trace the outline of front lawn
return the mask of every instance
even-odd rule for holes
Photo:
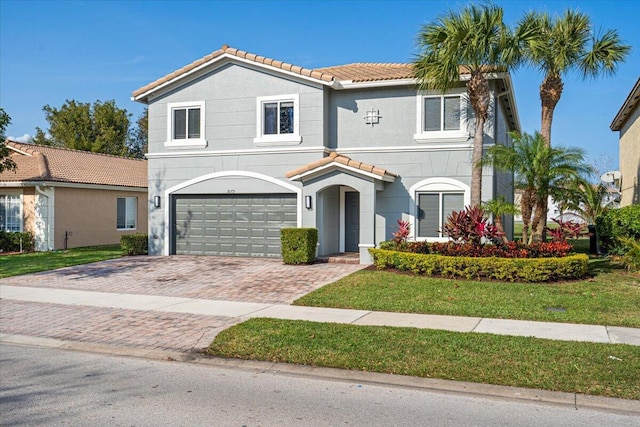
[[[327,367],[512,386],[632,399],[640,399],[640,346],[556,341],[542,339],[416,329],[410,328],[373,327],[272,319],[253,319],[221,332],[206,352],[216,356]]]
[[[488,282],[435,278],[368,269],[360,271],[298,299],[294,304],[298,305],[384,311],[449,315],[590,324],[614,326],[640,327],[640,277],[626,273],[620,266],[613,265],[606,259],[595,259],[590,261],[590,271],[593,277],[585,280],[545,284]]]
[[[59,268],[83,264],[121,257],[123,252],[119,245],[110,245],[104,246],[87,247],[53,251],[0,256],[0,278],[8,277],[37,272],[51,270]]]

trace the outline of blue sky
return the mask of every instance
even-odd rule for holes
[[[421,26],[449,10],[464,7],[468,1],[154,1],[24,1],[0,0],[0,105],[13,118],[6,135],[16,137],[35,134],[36,126],[47,129],[42,106],[60,107],[68,98],[83,102],[115,100],[118,106],[132,113],[134,121],[144,107],[130,100],[132,91],[227,44],[243,50],[310,68],[359,62],[409,62],[417,52],[415,38]],[[579,146],[586,150],[591,161],[602,169],[618,168],[618,133],[610,130],[609,125],[640,74],[640,3],[634,0],[586,1],[501,1],[495,2],[505,9],[505,21],[512,25],[528,10],[561,12],[568,8],[577,8],[590,15],[596,29],[617,29],[625,42],[633,46],[632,52],[615,76],[583,81],[580,76],[571,74],[565,77],[565,90],[556,111],[552,132],[554,145]],[[513,75],[516,97],[523,131],[531,133],[540,128],[540,109],[538,93],[541,76],[537,70],[519,69]]]

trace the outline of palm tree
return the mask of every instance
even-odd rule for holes
[[[561,186],[566,180],[577,178],[591,173],[591,167],[584,162],[584,150],[578,148],[548,147],[544,138],[540,133],[535,132],[534,136],[524,133],[511,132],[512,146],[496,145],[489,147],[483,160],[483,164],[492,165],[501,170],[515,172],[515,188],[523,191],[521,202],[521,210],[523,218],[523,232],[522,237],[523,243],[542,240],[545,223],[542,219],[546,217],[548,205],[548,196],[552,188]],[[531,234],[528,233],[531,224]]]
[[[503,216],[508,215],[515,215],[520,213],[520,209],[512,203],[507,202],[503,196],[499,196],[489,201],[482,203],[482,207],[485,212],[492,215],[494,224],[500,233],[504,233],[503,222]],[[505,242],[509,239],[503,234],[503,239]]]
[[[547,12],[528,12],[519,23],[515,34],[527,34],[521,37],[524,59],[543,73],[544,78],[540,88],[541,110],[541,133],[547,145],[551,146],[551,127],[555,108],[561,97],[564,85],[562,78],[569,71],[578,71],[584,79],[588,77],[595,78],[601,74],[610,75],[615,73],[617,65],[624,61],[631,47],[623,44],[616,30],[608,30],[601,35],[594,34],[590,17],[578,11],[567,10],[563,16],[550,17]]]
[[[608,191],[606,186],[602,184],[593,184],[583,178],[579,178],[570,182],[563,191],[565,198],[564,208],[573,212],[589,224],[595,224],[597,218],[606,212],[609,208],[609,204],[607,200]]]
[[[484,72],[506,71],[517,64],[517,46],[508,27],[503,24],[503,9],[494,5],[485,4],[480,6],[472,5],[458,12],[451,11],[429,24],[423,26],[418,36],[418,44],[421,51],[413,63],[414,71],[420,90],[439,90],[443,93],[459,84],[461,74],[470,75],[466,87],[470,103],[475,115],[475,129],[472,158],[471,206],[478,206],[481,201],[482,169],[478,166],[482,158],[484,135],[484,125],[487,120],[490,102],[490,86]]]

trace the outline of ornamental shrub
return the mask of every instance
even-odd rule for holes
[[[628,245],[624,243],[626,237],[633,240],[640,240],[640,205],[635,204],[618,209],[612,209],[607,211],[596,219],[596,229],[602,248],[611,254],[622,255],[630,249]]]
[[[621,238],[622,242],[625,246],[629,248],[623,257],[623,262],[628,271],[635,272],[640,272],[640,240],[635,240],[628,238]]]
[[[502,242],[504,234],[498,230],[495,226],[489,223],[482,208],[478,206],[468,207],[461,211],[453,211],[447,218],[447,220],[442,229],[442,233],[456,242],[466,244],[471,244],[477,246],[481,246],[484,239],[495,243]]]
[[[120,240],[120,244],[122,251],[124,255],[134,256],[139,255],[148,255],[148,235],[144,233],[137,233],[133,234],[122,235]]]
[[[34,235],[29,232],[9,232],[2,230],[0,233],[0,252],[17,252],[21,250],[24,252],[33,252],[35,245]]]
[[[568,255],[574,247],[566,241],[540,242],[536,242],[529,245],[525,245],[520,242],[502,242],[498,244],[487,244],[480,246],[470,243],[457,243],[453,242],[433,243],[428,243],[423,241],[417,242],[407,242],[403,244],[397,244],[391,240],[380,244],[380,249],[393,250],[412,253],[420,253],[424,254],[431,253],[449,256],[484,257],[517,258],[536,258],[563,257]]]
[[[435,254],[419,254],[378,249],[369,249],[376,267],[380,269],[387,269],[391,268],[423,275],[435,275],[451,278],[478,279],[488,279],[513,282],[545,282],[576,279],[585,277],[588,270],[588,256],[584,254],[573,255],[561,258],[554,258],[516,259],[491,257],[483,258],[477,257],[447,256]]]
[[[318,230],[315,228],[283,228],[281,231],[281,240],[282,256],[284,264],[307,264],[315,262],[316,247],[318,240]]]

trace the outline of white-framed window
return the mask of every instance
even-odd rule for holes
[[[410,187],[409,192],[412,196],[409,207],[411,231],[413,240],[445,241],[449,239],[441,234],[442,228],[451,212],[463,210],[465,206],[470,205],[470,187],[466,184],[453,178],[441,177],[434,177],[422,180]]]
[[[454,211],[459,211],[464,209],[464,192],[429,192],[427,193],[417,193],[417,213],[416,217],[417,221],[416,233],[416,238],[443,238],[442,227],[446,222],[448,216]]]
[[[257,125],[255,143],[259,145],[262,144],[299,144],[301,141],[299,130],[299,94],[258,97],[256,106],[257,112],[256,121]]]
[[[117,197],[117,230],[131,230],[137,228],[137,197]]]
[[[22,232],[23,229],[22,194],[0,194],[0,230],[11,232]]]
[[[417,131],[414,137],[418,142],[435,139],[447,139],[466,140],[470,137],[468,129],[469,113],[467,98],[466,94],[462,91],[454,91],[453,93],[441,94],[418,94],[416,107],[417,113]]]
[[[205,101],[198,101],[196,102],[189,102],[171,103],[167,104],[167,115],[168,119],[167,130],[167,141],[164,146],[171,147],[204,148],[207,144],[205,137]]]

